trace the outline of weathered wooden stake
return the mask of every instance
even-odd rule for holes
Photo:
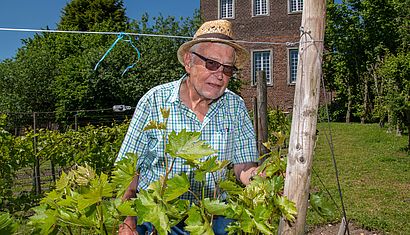
[[[290,234],[294,235],[305,234],[305,227],[309,193],[311,170],[313,158],[313,150],[316,138],[316,134],[317,116],[320,90],[321,66],[321,61],[323,49],[324,31],[326,11],[326,5],[325,0],[305,0],[302,16],[301,33],[301,37],[299,47],[299,55],[297,77],[295,92],[288,158],[286,175],[284,193],[291,201],[295,202],[298,214],[296,220],[292,223],[288,223],[282,217],[279,227],[278,234]]]
[[[268,132],[267,109],[267,90],[266,77],[265,73],[262,69],[261,71],[257,71],[257,97],[258,129],[258,146],[259,154],[262,155],[268,152],[266,148],[264,147],[263,143],[267,142],[268,138]]]
[[[33,130],[34,134],[33,143],[33,148],[35,160],[34,173],[34,180],[36,195],[40,195],[41,193],[41,189],[40,170],[40,160],[38,156],[37,155],[37,138],[36,133],[37,123],[36,112],[34,112],[33,115]]]
[[[257,143],[258,139],[258,118],[257,103],[257,99],[256,97],[252,97],[253,107],[253,125],[255,132],[255,136],[256,138],[255,140]]]

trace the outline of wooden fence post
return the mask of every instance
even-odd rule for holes
[[[257,99],[256,97],[252,97],[253,107],[253,125],[255,133],[255,137],[256,137],[255,141],[258,142],[258,114],[257,103]]]
[[[268,141],[268,132],[267,109],[267,93],[266,74],[262,69],[261,71],[257,71],[257,97],[258,129],[258,146],[259,154],[262,155],[268,152],[268,150],[264,147],[263,143]]]
[[[296,203],[297,213],[296,220],[292,223],[288,223],[282,218],[279,225],[278,234],[290,234],[294,235],[305,234],[306,215],[307,211],[310,183],[310,177],[313,158],[313,150],[316,138],[317,115],[320,92],[321,65],[323,49],[324,31],[326,11],[326,5],[325,0],[305,0],[303,8],[301,30],[301,37],[299,47],[299,52],[298,67],[291,130],[284,193],[290,200]]]
[[[36,193],[36,195],[40,195],[41,193],[41,189],[40,170],[40,160],[38,156],[37,155],[37,138],[36,134],[37,118],[36,112],[33,112],[33,131],[34,135],[33,142],[33,148],[35,160],[34,173],[34,181]]]

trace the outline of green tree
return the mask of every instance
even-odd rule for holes
[[[340,109],[345,110],[345,119],[348,123],[353,117],[362,121],[373,121],[378,119],[383,123],[384,116],[378,107],[382,107],[383,98],[382,97],[384,82],[376,71],[383,63],[385,56],[391,53],[395,55],[408,46],[405,42],[409,40],[408,31],[409,20],[408,15],[409,1],[401,0],[380,0],[376,1],[364,0],[347,0],[340,4],[328,3],[328,18],[326,32],[326,50],[324,69],[328,87],[337,92],[336,101],[340,116]]]
[[[125,14],[125,10],[122,0],[73,0],[64,7],[58,28],[64,30],[78,30],[83,31],[96,30],[100,28],[105,28],[113,30],[123,30],[127,24],[127,18]],[[100,25],[104,25],[104,27],[100,27]]]
[[[408,131],[410,130],[410,52],[402,52],[395,55],[390,55],[386,57],[382,66],[377,70],[384,82],[383,103],[383,107],[386,111],[391,119],[391,123],[396,129],[399,134],[403,124],[407,125]],[[409,144],[407,148],[410,149],[410,134],[409,137]]]

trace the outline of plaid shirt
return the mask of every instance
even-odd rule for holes
[[[151,119],[160,122],[164,121],[161,114],[160,108],[165,108],[170,110],[167,126],[167,135],[173,130],[178,133],[182,130],[201,132],[201,140],[205,141],[218,151],[218,160],[228,160],[235,164],[251,162],[256,162],[258,157],[254,130],[244,102],[239,96],[228,90],[217,100],[211,104],[202,124],[195,113],[184,105],[179,98],[180,83],[187,77],[183,77],[179,80],[154,87],[141,98],[137,106],[119,153],[119,160],[129,152],[137,153],[139,157],[137,165],[140,172],[139,189],[147,189],[150,183],[159,179],[160,175],[165,175],[164,144],[162,130],[142,131]],[[170,176],[185,172],[190,180],[191,190],[195,192],[200,199],[201,196],[202,185],[194,180],[192,168],[184,164],[184,159],[177,158]],[[205,184],[205,197],[213,197],[216,188],[215,183],[225,177],[226,170],[212,174],[207,174]],[[187,193],[180,198],[192,201],[194,197]],[[172,162],[172,158],[167,156],[168,163]]]

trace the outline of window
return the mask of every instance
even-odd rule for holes
[[[263,15],[267,15],[269,14],[269,10],[268,5],[269,7],[268,1],[270,0],[253,0],[253,15],[256,16]]]
[[[253,63],[252,68],[252,85],[256,85],[256,77],[257,71],[261,70],[265,71],[267,84],[272,86],[271,67],[271,52],[270,50],[268,51],[254,51],[252,55],[253,59],[252,60]]]
[[[288,70],[289,78],[289,83],[292,84],[296,83],[297,74],[298,56],[298,49],[289,49],[288,56],[289,54],[289,72]]]
[[[299,12],[303,10],[303,0],[289,0],[289,10],[291,13],[295,12]]]
[[[221,19],[226,18],[234,18],[234,0],[221,0],[219,1],[219,5],[220,13],[219,11],[220,17]]]

